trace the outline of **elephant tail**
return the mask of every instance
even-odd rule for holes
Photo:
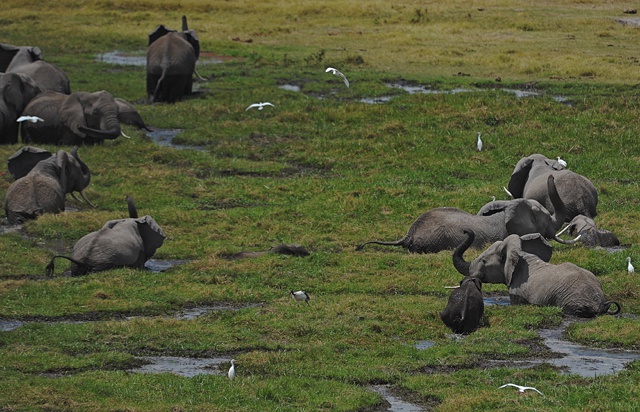
[[[68,260],[74,264],[80,269],[79,272],[82,273],[87,273],[91,267],[86,264],[69,257],[61,255],[56,255],[52,257],[52,258],[49,264],[46,266],[45,273],[47,277],[53,276],[55,268],[54,262],[56,258],[63,258]]]
[[[618,302],[612,301],[608,301],[604,303],[604,307],[606,308],[606,312],[605,313],[609,315],[615,315],[621,312],[621,306]],[[612,304],[616,306],[616,309],[612,312],[609,311]]]
[[[361,251],[364,247],[365,245],[370,244],[376,244],[388,246],[401,246],[405,247],[407,242],[408,236],[404,236],[404,237],[396,241],[369,241],[361,244],[357,246],[355,250],[357,251]]]

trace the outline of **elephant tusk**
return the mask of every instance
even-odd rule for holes
[[[445,289],[455,289],[460,288],[459,284],[458,286],[444,286]]]
[[[82,191],[79,192],[83,200],[89,205],[94,208],[96,207],[95,205],[90,202]]]
[[[565,240],[560,238],[556,235],[555,237],[554,235],[554,240],[562,244],[573,244],[577,242],[581,237],[581,235],[579,235],[574,239],[569,240]]]
[[[562,234],[569,229],[570,225],[567,225],[567,226],[563,228],[560,232],[559,232],[554,236],[558,237]]]
[[[81,200],[76,197],[74,192],[72,192],[70,193],[73,198],[74,199],[79,202],[83,202]]]
[[[505,187],[503,185],[503,190],[508,194],[511,199],[514,199],[514,197],[512,193]]]
[[[121,135],[125,138],[130,139],[130,137],[126,135],[123,131],[121,131]]]
[[[197,70],[194,69],[194,73],[197,77],[198,79],[203,81],[207,81],[207,79],[202,77],[197,71]]]

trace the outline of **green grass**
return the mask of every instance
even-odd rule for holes
[[[637,410],[638,362],[614,376],[587,378],[564,374],[550,366],[484,368],[489,360],[513,361],[547,355],[535,330],[560,324],[562,316],[558,308],[487,306],[488,325],[462,340],[454,340],[438,316],[460,276],[451,265],[451,252],[414,256],[399,248],[371,246],[357,253],[354,246],[369,239],[394,240],[402,237],[415,218],[430,208],[449,205],[473,212],[501,192],[519,158],[534,153],[564,157],[571,169],[592,179],[600,195],[596,224],[614,232],[629,249],[616,253],[555,244],[552,263],[573,262],[597,274],[607,297],[622,304],[625,317],[604,316],[569,327],[567,338],[590,346],[640,349],[637,322],[640,307],[635,275],[626,273],[626,255],[640,263],[638,180],[640,175],[638,65],[634,47],[639,29],[614,22],[628,6],[622,2],[560,1],[538,3],[489,1],[480,6],[466,2],[328,2],[168,1],[74,1],[40,2],[8,0],[0,8],[4,43],[37,46],[70,76],[72,90],[105,90],[134,103],[149,126],[182,129],[175,143],[204,147],[200,150],[178,150],[156,145],[141,132],[125,125],[128,138],[78,150],[93,172],[87,195],[97,206],[94,210],[69,199],[81,211],[42,216],[16,233],[0,234],[0,318],[31,321],[13,332],[0,332],[0,410],[310,410],[382,410],[382,398],[367,387],[388,383],[415,403],[445,411],[532,410]],[[44,268],[53,254],[51,245],[68,249],[82,236],[126,214],[125,194],[132,194],[141,213],[153,215],[168,237],[155,258],[189,260],[162,273],[120,268],[76,278],[44,278]],[[197,32],[205,52],[231,57],[226,63],[199,65],[198,72],[210,80],[196,83],[200,94],[174,105],[147,105],[144,68],[96,62],[96,54],[116,50],[143,54],[149,33],[160,23],[177,29],[183,13]],[[223,374],[192,377],[127,374],[145,355],[235,357],[239,378],[231,383]],[[242,251],[260,251],[281,243],[300,243],[312,252],[306,259],[268,254],[248,260],[227,260],[225,256]],[[182,308],[220,304],[237,305],[238,311],[215,311],[188,322],[169,316]],[[423,85],[435,90],[469,89],[473,92],[411,95],[389,84]],[[496,389],[508,380],[538,387],[545,397]],[[309,306],[291,300],[289,289],[305,289],[313,296]],[[526,84],[541,95],[522,99],[499,89],[524,88]],[[328,65],[340,68],[352,83],[347,90],[339,78],[323,72]],[[359,99],[395,95],[386,104],[366,105]],[[270,101],[277,107],[245,112],[249,103]],[[20,144],[0,147],[0,158],[8,158]],[[0,193],[6,193],[12,178],[0,174]],[[423,339],[436,344],[426,351],[412,346]],[[504,285],[484,285],[487,292],[506,293]],[[485,150],[475,150],[476,132],[482,132]],[[302,92],[282,90],[282,84],[297,84]],[[56,274],[67,267],[60,261]]]

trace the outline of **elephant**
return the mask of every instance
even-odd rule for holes
[[[482,282],[476,277],[467,276],[461,280],[459,288],[453,290],[448,300],[448,303],[444,310],[439,314],[442,321],[446,325],[456,334],[468,334],[473,332],[479,327],[484,311],[484,305],[482,291]]]
[[[24,146],[11,156],[8,160],[8,169],[10,173],[15,180],[27,175],[35,166],[38,163],[51,157],[52,153],[47,150],[31,146]]]
[[[0,144],[13,144],[18,142],[19,127],[20,125],[17,120],[22,114],[29,101],[38,95],[43,92],[42,88],[30,77],[25,74],[15,73],[2,73],[0,76]]]
[[[551,201],[546,190],[546,178],[550,175],[555,176],[557,189],[560,197],[565,205],[567,211],[565,218],[567,223],[580,214],[592,218],[597,215],[598,194],[595,187],[591,181],[583,176],[565,168],[556,160],[550,159],[540,154],[533,154],[520,160],[515,166],[508,185],[508,190],[514,198],[520,198],[535,199],[552,213],[554,206]]]
[[[51,90],[66,94],[71,94],[69,77],[59,68],[43,60],[43,54],[40,48],[29,46],[16,46],[0,43],[0,72],[13,73],[22,73],[31,77],[44,91]]]
[[[195,65],[200,53],[200,46],[196,31],[188,29],[186,16],[182,16],[182,31],[178,32],[160,25],[150,34],[147,52],[146,77],[147,94],[150,101],[155,102],[166,102],[173,103],[192,93],[193,75],[195,71]]]
[[[65,210],[65,197],[67,193],[79,192],[83,199],[90,204],[82,192],[90,184],[90,171],[86,164],[80,159],[77,152],[78,148],[74,147],[70,153],[62,150],[44,160],[39,161],[25,176],[19,178],[9,186],[5,200],[5,212],[10,224],[20,224],[29,219],[34,219],[44,213],[58,213]]]
[[[565,229],[569,235],[573,237],[580,236],[580,240],[583,245],[589,247],[610,247],[619,246],[620,242],[616,235],[608,230],[598,229],[593,219],[583,215],[576,215],[571,221]]]
[[[138,111],[134,107],[134,106],[125,100],[120,98],[114,98],[115,101],[118,107],[118,118],[120,122],[129,125],[133,125],[139,129],[143,129],[150,132],[153,131],[147,127],[144,121]]]
[[[54,261],[58,258],[63,258],[72,262],[69,273],[72,277],[121,267],[143,268],[146,261],[150,259],[162,245],[166,237],[161,228],[151,216],[147,215],[139,217],[133,198],[126,196],[128,206],[129,218],[119,219],[107,221],[102,228],[84,236],[74,245],[72,257],[57,255],[52,258],[46,269],[46,276],[52,276],[55,269]]]
[[[459,209],[450,207],[443,207],[430,210],[421,215],[411,226],[405,236],[399,240],[390,242],[370,241],[360,244],[355,250],[362,250],[365,245],[371,243],[392,246],[401,246],[413,253],[436,253],[444,250],[456,248],[466,237],[462,230],[469,228],[474,230],[477,234],[473,246],[478,249],[485,244],[504,239],[511,234],[523,235],[530,233],[542,233],[545,237],[552,238],[561,243],[572,243],[576,241],[567,241],[557,237],[555,233],[562,225],[564,221],[565,208],[557,193],[553,176],[549,176],[547,183],[548,191],[555,207],[555,213],[551,213],[538,202],[531,199],[517,199],[507,202],[501,210],[487,216],[473,215]]]
[[[478,278],[484,283],[504,284],[508,287],[511,304],[530,304],[542,306],[556,306],[561,308],[565,314],[581,317],[593,317],[603,314],[618,314],[621,308],[619,303],[606,300],[600,282],[593,273],[572,263],[550,264],[552,249],[549,243],[538,232],[521,236],[513,234],[500,241],[496,241],[471,262],[465,262],[463,255],[473,242],[475,235],[473,230],[465,230],[466,239],[453,252],[453,263],[457,271],[465,276]],[[615,310],[609,311],[612,305],[616,306]]]
[[[103,90],[95,92],[75,92],[69,95],[50,91],[42,93],[31,101],[25,108],[24,114],[41,117],[45,121],[32,123],[24,122],[22,129],[22,138],[25,143],[40,143],[70,145],[94,144],[103,142],[107,139],[115,139],[122,134],[120,122],[136,124],[138,118],[143,121],[133,107],[123,100],[118,101],[108,92]]]

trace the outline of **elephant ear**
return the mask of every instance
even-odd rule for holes
[[[534,200],[524,199],[516,199],[509,204],[505,209],[505,226],[508,233],[512,234],[522,235],[539,232],[534,220],[535,216],[532,210],[533,206],[532,202],[539,203]]]
[[[510,286],[515,272],[518,265],[521,261],[521,257],[520,252],[522,251],[521,246],[521,239],[517,236],[510,236],[504,240],[501,250],[500,249],[501,257],[504,262],[504,278],[506,286]]]
[[[533,254],[537,256],[545,262],[549,262],[551,258],[552,254],[552,246],[548,242],[541,234],[537,233],[525,234],[527,235],[520,236],[521,242],[521,247],[522,251],[528,253]]]
[[[76,92],[68,95],[59,109],[59,116],[60,124],[68,126],[72,133],[83,138],[87,137],[85,132],[81,131],[80,126],[86,127],[87,126],[84,113],[84,108],[81,100],[90,93],[84,92]]]
[[[165,26],[164,25],[160,25],[156,27],[156,28],[153,32],[149,34],[149,41],[148,46],[149,46],[157,40],[162,37],[169,33],[174,32],[176,32],[176,30],[169,29]]]
[[[183,32],[185,36],[185,38],[192,46],[194,50],[195,54],[196,60],[199,58],[200,48],[199,40],[195,31],[191,29],[188,30]]]
[[[24,146],[11,156],[8,160],[8,169],[10,173],[16,180],[28,174],[35,165],[42,160],[52,157],[52,153],[46,150],[30,146]]]
[[[18,52],[19,52],[20,48],[12,45],[0,43],[0,72],[6,72],[7,69],[11,62]]]
[[[521,198],[523,194],[524,187],[528,179],[529,173],[533,164],[534,159],[530,157],[526,157],[521,159],[516,165],[510,179],[508,186],[508,191],[512,194],[514,198]]]
[[[151,216],[146,215],[141,218],[135,219],[138,226],[138,229],[143,241],[145,250],[146,258],[148,259],[152,257],[157,249],[161,247],[166,237],[160,227]]]

